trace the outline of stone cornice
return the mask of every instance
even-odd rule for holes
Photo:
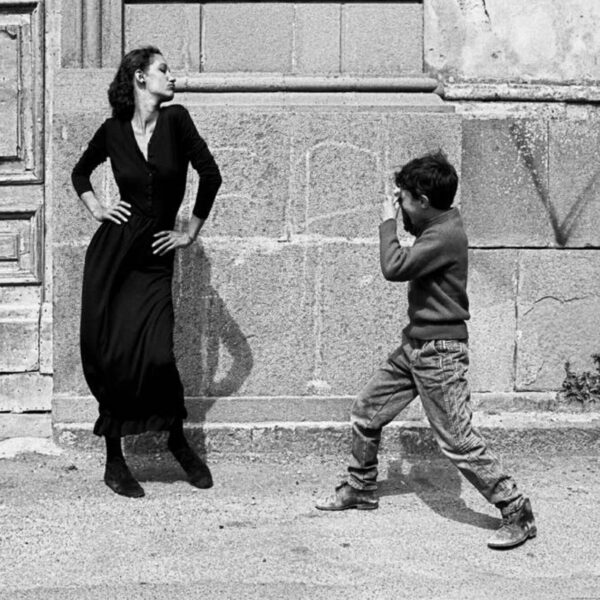
[[[591,83],[587,84],[577,83],[520,83],[493,81],[479,82],[444,83],[441,95],[447,101],[502,101],[525,102],[574,102],[585,103],[600,102],[600,83]]]
[[[188,92],[278,92],[282,91],[305,92],[415,92],[430,93],[435,91],[439,84],[436,79],[418,75],[406,77],[372,77],[341,75],[337,76],[305,76],[281,74],[257,74],[203,73],[196,75],[178,78],[176,85],[177,91]]]

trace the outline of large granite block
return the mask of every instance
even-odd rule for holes
[[[423,72],[423,8],[421,2],[379,3],[348,3],[342,6],[342,71],[348,73],[357,73],[373,75],[392,75],[417,74]]]
[[[51,409],[52,387],[52,378],[38,373],[24,373],[20,374],[8,374],[0,375],[0,406],[2,411],[20,412],[37,411],[47,411]]]
[[[53,310],[53,349],[54,393],[68,393],[76,395],[85,395],[90,393],[83,376],[80,357],[79,340],[81,305],[81,288],[83,272],[83,267],[86,245],[75,246],[62,245],[54,247],[54,287]]]
[[[314,113],[297,112],[293,118],[292,169],[290,186],[291,202],[291,217],[294,232],[332,236],[357,237],[375,237],[379,219],[379,205],[385,188],[384,155],[386,120],[384,114],[377,112],[339,111],[335,112],[315,111]]]
[[[218,164],[223,177],[223,184],[202,235],[220,235],[281,237],[285,228],[285,214],[289,182],[289,135],[288,118],[284,112],[231,110],[208,110],[193,106],[188,107],[200,134],[206,141]],[[93,135],[106,116],[99,114],[84,118],[80,115],[58,116],[54,144],[53,195],[55,199],[55,214],[59,217],[54,220],[56,237],[61,243],[88,242],[98,225],[78,198],[71,184],[71,171]],[[92,184],[99,200],[108,205],[118,202],[119,193],[108,161],[98,167],[92,176]],[[180,214],[188,218],[196,196],[198,176],[190,165],[186,193]]]
[[[547,126],[545,121],[533,119],[465,119],[463,123],[462,187],[461,206],[471,246],[544,246],[556,244],[556,236],[549,213],[548,182]]]
[[[149,4],[124,6],[124,38],[125,52],[141,46],[153,45],[158,47],[172,70],[177,69],[182,69],[186,71],[200,71],[200,32],[201,28],[200,13],[200,5],[194,5],[182,3],[175,3],[167,5],[162,3],[155,5]]]
[[[249,2],[244,4],[228,3],[206,4],[203,8],[203,62],[204,70],[210,72],[287,72],[291,71],[292,57],[294,5],[285,3],[255,3]]]
[[[319,246],[316,282],[316,288],[319,350],[317,355],[319,367],[315,378],[321,380],[329,394],[356,395],[367,382],[373,372],[401,342],[401,331],[407,321],[407,284],[387,282],[380,272],[378,243],[338,243]]]
[[[334,394],[354,394],[365,384],[372,372],[400,342],[402,330],[407,323],[407,284],[386,282],[380,272],[377,244],[327,244],[319,251],[321,266],[317,266],[316,287],[315,295],[322,310],[318,313],[320,349],[318,356],[320,363],[319,376],[326,390]],[[469,287],[471,318],[469,322],[471,366],[469,378],[472,390],[476,392],[496,391],[512,391],[514,382],[513,362],[516,326],[515,313],[517,251],[476,251],[471,254]]]
[[[53,434],[51,416],[49,412],[24,414],[20,413],[4,413],[0,415],[0,440],[11,438],[21,438],[25,437],[46,438],[51,439]]]
[[[39,327],[40,305],[0,305],[0,372],[8,373],[32,371],[39,369]]]
[[[202,107],[188,106],[201,136],[205,138],[222,174],[223,182],[202,235],[231,235],[237,237],[256,236],[281,237],[284,231],[290,167],[289,152],[289,119],[283,111],[239,110],[207,110]],[[190,166],[185,204],[182,208],[182,214],[188,214],[195,199],[198,179],[195,171]]]
[[[312,375],[315,346],[313,320],[313,261],[308,247],[270,242],[249,243],[197,245],[180,255],[175,291],[176,331],[176,352],[187,395],[225,396],[230,395],[297,395],[303,393]]]
[[[585,119],[550,119],[549,124],[549,192],[550,202],[549,209],[555,222],[556,236],[563,246],[600,246],[600,232],[598,226],[600,222],[600,118],[597,113],[593,116],[587,115]]]
[[[442,148],[460,172],[460,118],[453,114],[443,114],[353,110],[341,112],[322,111],[311,113],[296,112],[293,122],[291,201],[291,215],[295,232],[350,238],[376,238],[379,222],[380,206],[384,193],[391,194],[394,189],[392,173],[413,157]]]
[[[565,376],[565,362],[570,362],[574,371],[593,370],[591,355],[600,352],[600,341],[598,335],[600,328],[600,296],[598,285],[600,278],[600,254],[595,251],[545,251],[521,250],[518,299],[517,390],[550,390],[559,389]]]
[[[514,385],[514,361],[516,326],[515,308],[518,261],[518,252],[514,250],[475,250],[470,252],[469,261],[469,279],[468,288],[471,318],[468,324],[471,367],[469,376],[471,388],[474,392],[510,392]]]
[[[393,173],[410,160],[428,153],[442,150],[456,169],[460,177],[462,160],[461,151],[461,117],[452,113],[441,114],[423,113],[408,114],[398,113],[388,115],[385,122],[385,127],[387,134],[385,153],[385,166],[387,191],[391,193],[393,189]],[[460,185],[455,200],[456,205],[461,203]]]
[[[99,225],[79,199],[71,183],[71,172],[96,131],[109,115],[109,112],[84,115],[78,114],[56,115],[53,129],[52,152],[52,185],[51,189],[53,204],[53,236],[55,244],[88,242]],[[118,192],[109,163],[105,162],[96,169],[91,179],[94,190],[100,202],[109,204],[118,201]]]
[[[293,71],[301,74],[331,74],[340,72],[340,5],[323,3],[302,3],[296,5],[295,24],[295,38],[293,62]]]

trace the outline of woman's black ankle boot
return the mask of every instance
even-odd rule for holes
[[[127,497],[136,498],[142,497],[146,494],[141,486],[131,473],[124,459],[122,458],[114,458],[107,460],[104,478],[105,484],[116,493]]]
[[[204,489],[207,489],[213,486],[213,479],[209,468],[206,464],[189,445],[185,439],[182,444],[180,439],[175,441],[169,436],[168,445],[169,449],[187,474],[190,482],[193,486]]]

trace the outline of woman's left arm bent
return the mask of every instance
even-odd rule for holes
[[[173,250],[190,246],[196,239],[210,212],[222,180],[219,169],[205,142],[200,136],[187,110],[183,107],[179,107],[178,127],[186,157],[200,176],[196,199],[188,226],[187,232],[169,231],[162,231],[155,234],[155,240],[152,245],[154,254],[162,255]]]

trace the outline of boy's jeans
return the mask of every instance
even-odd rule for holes
[[[377,456],[382,427],[392,421],[418,394],[441,450],[488,501],[503,509],[520,505],[522,496],[512,478],[503,472],[499,461],[488,449],[484,440],[471,423],[470,393],[466,375],[469,361],[467,343],[457,340],[419,340],[403,335],[402,343],[389,357],[385,364],[377,370],[353,404],[351,417],[352,427],[352,456],[348,469],[348,483],[359,490],[376,490]]]

